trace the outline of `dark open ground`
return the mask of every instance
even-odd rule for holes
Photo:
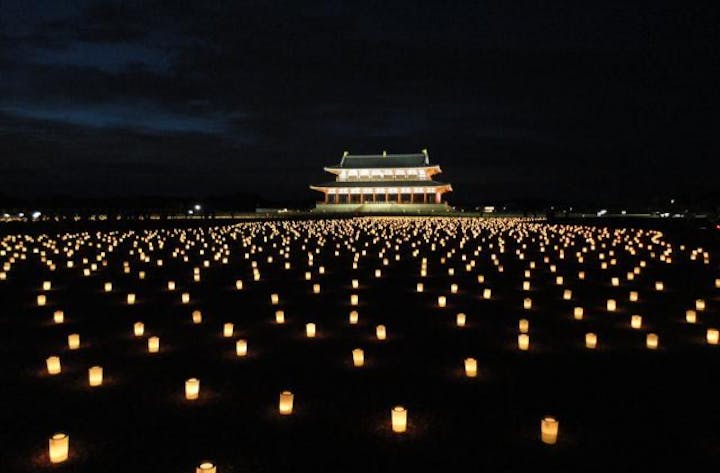
[[[263,253],[245,260],[238,241],[230,240],[230,263],[213,262],[197,284],[192,281],[192,268],[210,256],[198,256],[196,246],[187,264],[156,248],[151,264],[141,264],[127,254],[127,243],[108,255],[108,264],[92,276],[83,278],[81,257],[95,252],[85,249],[75,256],[76,268],[67,269],[57,254],[58,269],[52,274],[35,253],[16,263],[0,287],[0,373],[0,460],[2,472],[191,472],[203,458],[216,462],[219,472],[574,471],[647,471],[676,463],[689,472],[720,460],[719,348],[705,344],[705,328],[718,326],[717,241],[701,233],[668,231],[665,238],[677,248],[670,266],[641,251],[634,258],[617,247],[618,266],[603,272],[591,251],[581,266],[572,258],[577,249],[566,249],[566,259],[552,258],[574,296],[565,302],[535,243],[529,243],[524,262],[515,258],[516,243],[506,237],[503,274],[491,264],[488,242],[473,239],[444,266],[439,261],[445,252],[424,247],[416,259],[407,245],[401,246],[402,260],[384,267],[381,280],[372,277],[382,239],[374,243],[361,229],[361,243],[369,242],[368,256],[352,271],[352,254],[343,249],[340,257],[333,257],[334,236],[315,258],[314,279],[322,284],[322,294],[314,295],[303,277],[308,260],[299,240],[292,243],[292,269],[287,271],[269,242]],[[47,438],[58,430],[71,437],[71,459],[60,467],[48,464]],[[539,420],[548,413],[560,419],[559,444],[547,447],[539,441]],[[404,436],[390,432],[389,409],[399,403],[409,409],[410,428]],[[522,271],[533,260],[533,310],[522,310]],[[278,393],[286,388],[295,392],[295,413],[287,418],[277,413]],[[530,318],[531,351],[516,350],[517,320]],[[696,326],[685,323],[683,312],[702,296],[709,305]],[[184,400],[184,381],[191,376],[201,378],[200,401]],[[98,388],[87,387],[87,367],[103,365],[106,384]],[[276,326],[268,295],[279,292],[287,324]],[[360,323],[353,327],[347,323],[350,293],[360,294]],[[421,256],[428,256],[429,273],[424,294],[416,293]],[[480,372],[478,379],[463,378],[462,359],[476,356]],[[59,354],[64,371],[55,377],[45,374],[45,357]],[[710,265],[688,260],[689,251],[700,244],[711,253]],[[53,280],[46,308],[34,305],[43,280]],[[352,368],[350,353],[355,346],[365,348],[366,367]],[[161,354],[149,355],[145,347],[148,334],[161,337]],[[644,346],[647,331],[660,334],[660,350],[651,352]],[[643,258],[649,263],[639,278],[628,282],[623,278]],[[234,340],[248,338],[249,357],[235,357]],[[584,333],[598,333],[598,351],[584,349]],[[82,349],[67,350],[67,334],[80,332]],[[318,324],[318,339],[304,338],[304,323],[313,321]],[[630,313],[643,314],[644,330],[629,329]],[[235,322],[236,336],[228,340],[221,335],[223,322]],[[132,323],[143,320],[147,335],[141,339],[132,336]],[[453,324],[456,312],[466,312],[469,325],[461,330]],[[388,327],[388,341],[373,338],[376,323]],[[585,321],[574,321],[571,311],[576,304],[585,307]],[[65,324],[52,324],[52,312],[59,307],[65,311]],[[252,282],[251,260],[259,261],[262,281]],[[462,252],[478,262],[473,272],[465,272]],[[618,299],[618,313],[604,311],[607,297]],[[190,313],[202,309],[204,324],[192,325]],[[651,289],[656,278],[664,281],[667,290],[659,294]],[[640,291],[639,303],[626,302],[629,290]],[[436,298],[448,294],[448,308],[437,309]],[[137,292],[137,305],[124,304],[127,292]],[[481,299],[482,287],[492,287],[493,300]],[[182,306],[179,293],[190,291],[192,303]],[[122,274],[122,261],[131,260],[132,274]],[[621,288],[610,287],[610,276],[621,276]],[[115,291],[105,294],[101,285],[112,279]],[[450,282],[460,284],[460,294],[449,295]],[[243,292],[233,288],[238,277],[246,282]],[[175,293],[165,289],[168,279],[178,283]],[[359,291],[349,287],[354,277],[362,281]],[[585,282],[575,277],[581,268],[588,272]],[[485,274],[488,284],[477,284],[477,273]],[[471,255],[478,243],[484,247],[477,258]],[[447,276],[446,266],[455,267],[456,277]],[[148,272],[145,281],[137,278],[139,269]],[[38,227],[27,226],[27,233],[37,235]],[[326,275],[316,275],[320,264],[326,267]],[[156,257],[164,259],[163,268],[153,264]],[[271,250],[276,261],[264,262]]]

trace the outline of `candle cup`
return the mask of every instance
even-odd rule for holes
[[[356,367],[362,367],[364,364],[364,351],[359,348],[352,350],[353,364]]]
[[[202,463],[196,467],[196,472],[194,473],[217,473],[217,469],[215,465],[211,462],[204,462]]]
[[[316,327],[315,323],[307,323],[306,326],[306,336],[309,338],[314,338],[316,335]]]
[[[188,400],[196,400],[199,398],[200,384],[199,379],[195,378],[191,378],[186,380],[185,385],[185,398]]]
[[[396,433],[402,433],[406,432],[407,428],[407,411],[404,407],[400,406],[394,406],[391,411],[391,419],[392,431]]]
[[[88,369],[88,377],[90,387],[95,387],[103,385],[103,368],[99,366],[94,366]]]
[[[541,441],[546,444],[551,445],[556,444],[558,435],[559,427],[559,423],[556,418],[549,416],[545,416],[541,421]]]
[[[223,337],[228,338],[233,336],[234,330],[234,324],[232,323],[225,323],[223,326]]]
[[[246,356],[248,351],[248,347],[247,340],[243,339],[239,339],[236,343],[236,354],[238,357],[242,357]]]
[[[51,463],[61,463],[67,460],[69,455],[69,436],[64,433],[57,433],[49,438],[49,457]]]
[[[466,358],[464,361],[465,375],[470,378],[473,378],[477,377],[477,360],[474,358]]]
[[[279,413],[282,415],[288,415],[292,414],[294,402],[294,394],[289,391],[284,391],[280,393],[279,404]]]
[[[530,342],[529,335],[527,334],[519,334],[518,337],[518,348],[522,351],[527,351],[529,348]]]
[[[51,356],[46,359],[46,366],[48,374],[55,375],[61,373],[62,368],[61,367],[61,362],[59,356]]]

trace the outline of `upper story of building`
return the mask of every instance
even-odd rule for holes
[[[389,154],[384,151],[380,154],[372,155],[353,155],[348,152],[344,152],[339,164],[325,167],[326,171],[335,175],[338,182],[351,181],[432,181],[432,176],[441,172],[440,166],[430,164],[428,152],[425,148],[421,153],[407,154]]]

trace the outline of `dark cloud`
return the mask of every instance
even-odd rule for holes
[[[593,200],[715,188],[706,168],[717,171],[717,115],[718,29],[711,19],[712,5],[659,2],[420,2],[318,2],[216,1],[32,2],[5,0],[0,6],[0,144],[9,153],[0,176],[4,189],[21,194],[43,194],[57,187],[90,194],[141,192],[192,194],[247,189],[302,200],[312,195],[305,185],[323,179],[321,167],[336,160],[342,151],[412,151],[428,146],[462,201],[531,196]]]

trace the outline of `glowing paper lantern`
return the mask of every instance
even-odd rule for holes
[[[519,334],[518,337],[518,348],[523,351],[528,351],[530,342],[528,334]]]
[[[181,302],[184,304],[188,304],[190,300],[190,294],[186,292],[181,294]]]
[[[285,315],[283,310],[277,310],[275,313],[275,320],[277,324],[284,324],[285,322]]]
[[[351,294],[350,299],[350,305],[355,306],[359,305],[358,304],[358,295],[356,294]]]
[[[483,291],[483,298],[486,299],[491,299],[491,295],[492,293],[490,288],[485,288]]]
[[[416,286],[416,292],[421,293],[424,291],[424,286],[422,282],[418,282]]]
[[[225,323],[223,327],[223,336],[227,338],[233,336],[234,328],[234,324],[232,323]]]
[[[287,415],[291,414],[293,410],[294,398],[294,394],[289,391],[284,391],[280,393],[279,404],[279,413],[283,415]]]
[[[53,319],[56,324],[60,324],[64,322],[64,312],[61,310],[56,310],[53,315]]]
[[[198,324],[202,323],[202,312],[199,310],[194,310],[192,313],[192,320],[194,324]]]
[[[376,269],[374,272],[374,276],[377,278],[380,278],[382,274],[380,269]]]
[[[307,323],[306,326],[306,336],[309,338],[314,338],[316,334],[316,327],[315,323]]]
[[[279,296],[277,293],[273,293],[270,297],[272,306],[273,305],[277,305],[279,302]]]
[[[585,344],[588,349],[595,349],[597,345],[597,337],[595,333],[586,333],[585,338]]]
[[[611,312],[614,311],[616,311],[617,305],[615,300],[613,299],[608,299],[606,305],[606,309]]]
[[[446,307],[446,305],[447,301],[446,296],[438,296],[438,307],[442,308]]]
[[[637,302],[638,300],[638,292],[636,291],[631,291],[629,295],[629,300],[632,302]]]
[[[160,342],[160,341],[159,337],[155,336],[148,338],[148,349],[149,353],[155,353],[159,352]]]
[[[312,289],[314,294],[319,294],[320,292],[320,284],[316,283],[314,284],[313,285],[313,289]]]
[[[575,320],[582,320],[584,315],[584,311],[583,307],[575,307],[573,313]]]
[[[525,298],[523,302],[523,308],[528,310],[532,308],[532,299],[530,298]]]
[[[717,329],[712,328],[708,328],[706,334],[706,339],[708,344],[713,345],[718,345],[720,333]]]
[[[527,291],[530,290],[531,286],[531,285],[530,281],[524,281],[523,284],[523,290]]]
[[[392,431],[396,433],[402,433],[406,432],[407,428],[407,411],[404,407],[400,406],[394,406],[391,411],[391,419]]]
[[[353,325],[357,324],[359,319],[359,315],[357,311],[354,310],[349,313],[349,323]]]
[[[174,281],[168,281],[167,286],[167,287],[169,291],[173,291],[176,289],[176,285]]]
[[[657,334],[653,333],[648,333],[646,339],[646,345],[648,349],[657,349],[659,342],[659,338]]]
[[[663,291],[664,289],[664,283],[661,281],[656,281],[655,284],[655,290],[658,291]]]
[[[102,385],[103,381],[103,368],[99,366],[94,366],[88,369],[88,373],[89,385],[93,387]]]
[[[209,462],[203,462],[197,467],[196,468],[196,473],[217,473],[217,469],[215,465],[213,463]]]
[[[467,358],[464,360],[464,364],[465,372],[466,376],[472,378],[477,377],[477,360],[474,358]]]
[[[133,331],[135,336],[138,337],[143,336],[144,332],[144,324],[141,322],[136,322],[133,326]]]
[[[688,309],[687,311],[686,309],[685,317],[687,322],[693,324],[697,322],[697,315],[696,311],[692,309]]]
[[[352,351],[353,363],[354,367],[362,367],[364,364],[364,352],[361,348],[357,348]]]
[[[556,443],[559,429],[559,422],[555,418],[550,416],[545,416],[541,421],[541,440],[543,443],[551,445]]]
[[[642,317],[639,315],[632,315],[631,318],[631,327],[634,329],[640,329],[642,326]]]
[[[697,299],[695,302],[695,307],[696,311],[704,311],[706,307],[706,305],[705,300],[701,299]]]
[[[50,290],[52,285],[51,281],[44,281],[42,284],[42,290],[47,291],[49,291]]]
[[[199,398],[200,383],[199,379],[195,378],[191,378],[186,380],[185,385],[185,398],[188,400],[195,400]]]
[[[560,286],[563,285],[564,281],[564,280],[563,276],[557,276],[556,279],[556,285]]]
[[[135,304],[136,299],[136,295],[133,293],[128,293],[126,297],[126,303],[130,305]]]
[[[76,333],[75,333],[68,335],[68,346],[70,350],[74,350],[79,348],[80,344],[80,335]]]
[[[572,297],[572,290],[568,289],[565,289],[563,292],[563,296],[562,296],[564,300],[570,300]]]
[[[613,277],[612,276],[611,281],[612,286],[616,287],[619,286],[619,278],[617,277]]]
[[[59,356],[51,356],[46,359],[46,365],[48,374],[53,375],[59,374],[61,371],[61,364]]]
[[[69,436],[64,433],[56,433],[49,438],[49,455],[51,463],[60,463],[66,461],[69,455]]]
[[[47,298],[45,294],[41,294],[36,297],[37,306],[45,306],[47,302]]]
[[[519,328],[520,333],[528,333],[529,329],[529,320],[525,319],[520,319],[518,324]]]
[[[238,357],[243,357],[247,355],[248,348],[247,341],[248,340],[243,339],[239,339],[236,343],[236,353]]]
[[[456,294],[458,290],[458,285],[454,283],[452,283],[450,289],[451,293]]]
[[[113,287],[112,284],[112,282],[108,282],[104,283],[104,291],[107,292],[111,292]]]
[[[378,325],[376,328],[376,336],[378,340],[385,340],[386,338],[386,327],[383,325]]]
[[[466,324],[466,315],[463,313],[458,313],[456,316],[456,325],[459,327],[464,327]]]
[[[243,288],[243,281],[239,279],[235,281],[235,286],[237,290],[242,290]]]
[[[358,279],[353,279],[351,283],[351,285],[353,289],[357,289],[359,287],[359,283]]]

